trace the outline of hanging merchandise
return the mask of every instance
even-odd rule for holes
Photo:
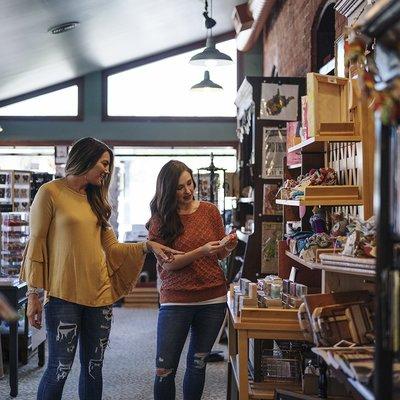
[[[375,45],[374,41],[361,34],[357,29],[353,29],[348,35],[345,46],[346,67],[355,69],[362,91],[371,101],[375,111],[380,111],[382,123],[385,125],[395,124],[400,118],[400,77],[395,75],[400,72],[400,61],[395,57],[391,58],[390,71],[377,65],[377,60],[381,60],[384,63],[388,61],[388,57],[381,49],[379,45]],[[386,80],[387,76],[381,76],[382,74],[386,75],[388,74],[392,75],[391,85],[381,90],[379,88],[379,83]]]

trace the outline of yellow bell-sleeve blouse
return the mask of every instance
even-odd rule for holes
[[[86,195],[75,192],[66,185],[66,180],[63,178],[44,184],[39,190],[31,207],[30,222],[30,238],[25,250],[21,269],[20,278],[31,286],[45,289],[48,295],[83,305],[95,307],[109,305],[130,291],[135,284],[143,265],[144,259],[142,243],[128,244],[119,243],[113,230],[100,227],[87,199]]]

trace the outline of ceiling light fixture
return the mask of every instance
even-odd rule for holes
[[[70,21],[72,22],[68,22],[57,25],[49,28],[48,31],[50,33],[54,34],[54,35],[62,33],[75,29],[79,24],[79,22],[75,21]]]
[[[205,0],[205,10],[203,13],[205,20],[205,25],[207,32],[206,47],[202,52],[195,55],[190,59],[189,63],[193,65],[209,67],[229,65],[233,62],[232,58],[228,55],[219,51],[215,46],[215,41],[212,34],[212,28],[216,25],[216,21],[208,15],[208,4],[207,0]],[[211,16],[212,14],[212,0],[211,1]]]
[[[224,89],[219,85],[215,83],[210,79],[210,75],[209,71],[205,71],[204,74],[204,79],[199,83],[192,86],[190,90],[198,92],[218,91]]]
[[[0,133],[3,132],[3,129],[1,125],[0,126]]]

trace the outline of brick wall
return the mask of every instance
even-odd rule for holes
[[[263,52],[263,72],[264,76],[271,76],[271,72],[274,64],[278,72],[279,76],[305,76],[306,73],[312,71],[312,51],[313,53],[312,40],[313,24],[327,0],[278,0],[277,5],[273,13],[267,22],[263,33],[264,37]],[[337,37],[341,34],[346,21],[345,18],[336,13],[336,19],[335,24]]]

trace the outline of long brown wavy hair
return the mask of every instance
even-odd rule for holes
[[[158,235],[169,245],[173,243],[177,237],[183,233],[183,226],[178,213],[178,205],[176,193],[180,177],[183,172],[186,171],[190,174],[195,188],[196,187],[192,171],[185,163],[175,160],[171,160],[162,167],[158,175],[156,185],[156,193],[150,203],[151,217],[147,223],[145,228],[150,229],[151,221],[155,218],[159,219],[160,223]]]
[[[104,143],[92,137],[87,137],[78,140],[73,145],[69,153],[65,169],[66,176],[71,175],[76,175],[81,176],[87,173],[90,169],[94,167],[103,154],[106,150],[110,156],[109,174],[105,177],[101,186],[88,184],[86,190],[87,198],[92,210],[97,217],[99,225],[103,228],[109,227],[109,219],[111,215],[111,206],[108,199],[108,193],[114,166],[114,156],[112,150]]]

